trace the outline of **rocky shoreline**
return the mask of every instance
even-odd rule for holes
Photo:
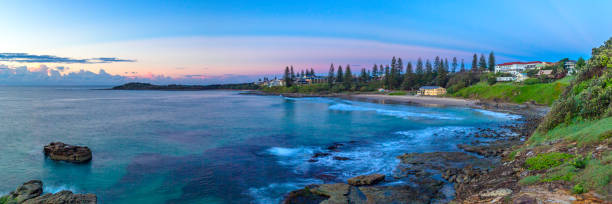
[[[513,147],[522,144],[536,128],[547,109],[527,104],[501,104],[476,102],[472,108],[478,108],[521,115],[520,119],[509,124],[499,127],[512,132],[498,132],[497,129],[489,128],[480,129],[472,136],[483,139],[469,144],[461,144],[457,146],[464,152],[447,152],[409,153],[397,156],[400,162],[392,176],[391,180],[405,180],[407,183],[398,185],[387,183],[384,179],[362,185],[360,178],[371,178],[377,175],[364,175],[349,179],[346,183],[315,184],[287,193],[283,203],[433,203],[460,202],[469,203],[480,202],[472,198],[475,195],[488,201],[503,202],[499,200],[517,191],[516,184],[519,180],[510,176],[516,174],[517,166],[507,166],[499,160],[509,155]],[[444,185],[450,185],[454,190],[454,196],[444,193]],[[311,160],[315,161],[320,157],[329,156],[324,153],[318,152],[313,154]],[[328,149],[335,150],[343,144],[331,144]]]
[[[21,185],[7,195],[5,195],[0,197],[0,204],[74,204],[97,204],[97,196],[93,194],[74,194],[73,192],[65,190],[55,193],[50,193],[44,194],[43,189],[43,185],[42,181],[38,180],[31,180]]]

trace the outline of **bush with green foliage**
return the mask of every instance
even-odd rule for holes
[[[528,85],[537,84],[543,82],[540,79],[536,78],[529,78],[525,80],[521,83]]]
[[[575,194],[581,194],[586,192],[584,188],[581,184],[577,184],[572,188],[572,192]]]
[[[550,169],[550,168],[558,166],[566,162],[570,159],[574,157],[573,155],[564,153],[554,152],[550,152],[552,153],[545,153],[536,155],[538,156],[528,158],[525,162],[529,170],[539,170]]]
[[[584,120],[593,120],[602,118],[612,116],[612,45],[612,37],[600,47],[593,49],[592,56],[588,61],[586,67],[580,71],[575,79],[571,81],[570,88],[566,89],[539,126],[538,131],[543,132],[550,130],[563,123],[569,124],[573,119]]]
[[[528,176],[524,178],[519,181],[519,184],[525,186],[534,184],[539,182],[541,179],[539,175],[531,175],[533,176]]]

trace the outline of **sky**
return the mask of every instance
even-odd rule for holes
[[[588,58],[592,48],[600,45],[612,36],[612,1],[564,1],[560,0],[524,1],[520,0],[506,1],[347,1],[343,0],[329,1],[239,1],[110,1],[38,1],[22,0],[17,1],[3,1],[0,5],[0,84],[72,83],[77,84],[113,84],[128,81],[146,81],[162,83],[179,83],[199,84],[249,82],[263,76],[280,76],[285,66],[292,65],[297,69],[312,68],[319,73],[326,73],[331,63],[342,65],[350,64],[353,69],[370,68],[374,64],[388,64],[393,56],[401,57],[404,62],[436,57],[465,59],[468,68],[473,53],[486,54],[494,50],[498,63],[513,61],[556,61],[566,57],[573,59],[580,57]]]

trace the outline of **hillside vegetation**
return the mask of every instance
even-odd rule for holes
[[[544,83],[530,84],[528,85],[510,82],[501,83],[497,83],[493,85],[490,85],[486,82],[481,82],[471,86],[459,90],[451,95],[457,97],[489,100],[493,100],[516,103],[522,103],[532,101],[536,102],[537,104],[550,105],[556,100],[557,100],[565,88],[570,85],[571,77],[567,77],[551,83]]]
[[[521,148],[511,154],[512,159],[522,154],[526,158],[524,167],[533,170],[528,172],[529,176],[522,178],[519,183],[526,186],[547,183],[555,183],[565,186],[576,194],[590,192],[607,201],[612,200],[612,134],[612,68],[612,38],[602,46],[594,49],[586,67],[574,78],[552,106],[551,110],[543,120],[536,131]],[[542,93],[547,96],[550,93]]]

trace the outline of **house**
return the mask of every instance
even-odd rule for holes
[[[576,69],[576,61],[574,60],[569,60],[565,62],[564,65],[565,70],[567,70],[567,73],[571,75],[576,73],[575,67]]]
[[[530,62],[511,62],[499,64],[495,66],[495,72],[498,73],[508,73],[512,74],[516,76],[520,73],[526,70],[533,69],[540,69],[547,65],[549,65],[554,64],[549,62],[536,61],[532,61]]]
[[[434,96],[446,94],[446,89],[439,86],[423,86],[419,88],[418,94],[423,95]]]
[[[281,79],[276,79],[274,80],[268,81],[267,85],[269,86],[267,87],[280,86],[285,86],[285,81]]]
[[[511,62],[499,64],[495,66],[495,73],[507,73],[513,75],[513,81],[522,81],[528,78],[523,72],[527,70],[537,69],[541,69],[546,66],[548,65],[552,65],[555,63],[548,62],[536,61],[533,61],[529,62]],[[510,80],[507,78],[501,78],[497,80]]]
[[[327,77],[313,76],[303,76],[295,79],[295,84],[304,85],[310,84],[327,83]]]

